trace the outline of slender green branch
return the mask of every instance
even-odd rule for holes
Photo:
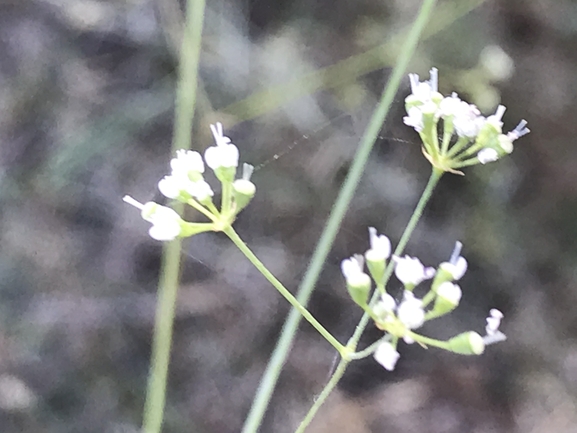
[[[328,383],[317,398],[307,414],[300,424],[295,433],[303,433],[310,423],[324,402],[343,376],[350,361],[345,359],[341,359],[336,369]]]
[[[380,101],[365,131],[347,177],[341,189],[302,282],[298,292],[297,299],[302,305],[306,306],[311,295],[342,220],[348,208],[364,169],[374,143],[390,108],[410,60],[415,51],[422,32],[435,4],[435,0],[424,0],[422,7],[401,49],[399,58],[386,86]],[[300,313],[296,310],[292,310],[289,314],[276,347],[272,355],[243,428],[243,433],[255,433],[259,427],[271,397],[283,364],[287,357],[300,321]],[[333,388],[326,390],[327,397]],[[324,399],[319,398],[319,407]],[[346,362],[341,367],[346,370]],[[325,395],[324,391],[321,396]]]
[[[151,363],[144,412],[142,429],[144,433],[160,433],[163,421],[166,396],[166,388],[172,339],[176,300],[179,281],[181,240],[177,239],[168,243],[164,248],[160,279],[151,357]],[[172,146],[172,154],[178,149],[189,149],[191,142],[191,132],[196,96],[198,68],[201,46],[201,38],[205,4],[205,0],[189,0],[187,4],[186,20],[180,54],[179,79],[176,96],[174,135]],[[177,212],[182,213],[182,204],[178,204],[176,208]]]
[[[391,336],[390,334],[385,335],[385,336],[373,343],[362,351],[359,351],[352,354],[349,357],[350,360],[355,360],[362,359],[369,356],[375,352],[377,348],[382,342],[386,341],[390,341],[392,337]]]
[[[231,226],[223,231],[250,261],[255,267],[281,294],[329,343],[340,353],[343,351],[344,347],[333,335],[322,326],[306,308],[302,306],[299,302],[269,270],[265,266],[248,247],[237,234]]]
[[[447,342],[438,340],[423,336],[422,335],[411,332],[407,335],[415,341],[424,345],[428,345],[440,348],[447,350],[450,350],[450,344]]]

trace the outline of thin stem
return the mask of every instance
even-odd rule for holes
[[[321,393],[317,398],[305,417],[300,424],[295,433],[303,433],[310,423],[324,402],[343,376],[350,361],[345,359],[341,359],[333,375]]]
[[[189,199],[186,203],[204,215],[212,221],[214,222],[217,220],[214,214],[212,213],[208,210],[202,205],[194,199]]]
[[[269,270],[265,266],[248,247],[237,234],[231,226],[223,231],[249,260],[255,267],[281,294],[335,349],[340,353],[343,351],[344,347],[333,335],[322,326],[306,308],[302,306],[299,302]]]
[[[166,396],[166,388],[174,321],[176,300],[179,281],[181,240],[177,239],[166,244],[163,253],[152,346],[151,361],[143,419],[143,433],[160,433],[163,421]],[[179,80],[176,95],[174,135],[172,146],[172,153],[179,149],[189,149],[191,142],[191,129],[196,97],[198,68],[201,46],[201,38],[205,4],[205,0],[189,0],[187,4],[186,19],[180,55]],[[175,205],[177,212],[182,213],[182,202]]]
[[[440,348],[447,350],[450,350],[450,346],[448,342],[438,340],[423,336],[422,335],[411,332],[407,335],[415,341],[419,343]]]
[[[348,356],[350,360],[355,360],[362,359],[369,356],[374,353],[380,344],[386,341],[390,341],[392,337],[390,334],[385,335],[385,336],[373,343],[362,351],[358,351]]]

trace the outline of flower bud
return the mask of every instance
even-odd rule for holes
[[[386,259],[390,256],[391,248],[391,242],[385,235],[379,235],[374,227],[370,227],[369,230],[371,247],[365,254],[366,263],[372,277],[377,284],[382,283],[386,265]]]
[[[393,345],[389,342],[382,342],[377,348],[374,354],[375,360],[384,367],[387,371],[393,371],[398,360],[400,355]]]
[[[366,306],[368,300],[371,287],[371,280],[369,276],[365,273],[358,273],[353,278],[347,279],[347,287],[349,294],[354,302],[361,306]]]
[[[454,337],[447,342],[449,346],[448,350],[449,350],[455,353],[466,355],[479,355],[483,353],[485,348],[485,344],[482,337],[478,333],[470,331],[458,335]]]
[[[246,207],[254,196],[256,191],[256,186],[250,181],[250,177],[251,177],[254,170],[253,166],[245,163],[243,166],[243,173],[242,178],[234,181],[233,186],[234,197],[236,205],[236,214]]]
[[[343,260],[341,264],[341,269],[346,281],[348,291],[354,302],[363,307],[367,305],[367,303],[371,287],[371,279],[363,270],[363,257],[360,255],[356,255],[348,259]]]
[[[433,310],[433,314],[437,317],[448,313],[454,310],[459,304],[462,294],[460,287],[457,285],[447,281],[441,284],[437,289],[437,293]]]

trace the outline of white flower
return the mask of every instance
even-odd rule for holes
[[[211,125],[211,129],[217,146],[212,146],[206,149],[204,156],[205,162],[211,169],[215,170],[221,167],[225,168],[238,167],[239,152],[237,147],[233,144],[231,142],[230,138],[223,135],[223,129],[222,125],[219,121],[216,125]]]
[[[187,177],[180,175],[173,175],[165,176],[165,177],[159,181],[158,186],[161,193],[166,197],[174,199],[179,197],[184,192],[188,194],[201,202],[214,195],[213,191],[208,183],[202,179],[196,181],[192,181]]]
[[[186,185],[190,182],[187,177],[171,175],[167,175],[158,182],[158,189],[165,197],[173,199],[179,197],[182,191],[186,190]]]
[[[463,137],[472,138],[476,137],[483,126],[486,120],[480,113],[476,105],[464,103],[461,106],[459,111],[455,113],[454,124],[458,136]]]
[[[445,262],[441,263],[439,267],[445,271],[450,273],[454,281],[455,280],[460,280],[466,271],[468,265],[466,259],[460,255],[462,247],[462,243],[457,241],[455,245],[454,249],[451,255],[449,262]]]
[[[484,148],[478,152],[477,157],[480,163],[484,164],[498,160],[499,156],[497,151],[491,148]]]
[[[458,97],[455,92],[449,97],[445,97],[441,102],[439,107],[440,111],[440,115],[443,117],[447,116],[448,117],[456,116],[463,108],[463,104],[468,105]]]
[[[369,276],[363,271],[364,263],[362,255],[357,254],[348,259],[344,259],[341,263],[341,270],[348,284],[355,285],[355,281],[356,282],[360,280],[364,281]]]
[[[210,186],[205,180],[200,180],[195,182],[188,182],[186,187],[186,191],[193,197],[202,203],[203,202],[214,195],[213,191]]]
[[[393,297],[387,293],[386,293],[381,296],[381,298],[372,308],[373,314],[379,318],[379,319],[384,320],[390,317],[396,307],[396,303]]]
[[[501,132],[502,126],[503,125],[502,118],[506,110],[506,107],[502,105],[499,105],[496,110],[495,114],[491,115],[492,116],[487,117],[486,122],[488,124],[500,132]]]
[[[388,237],[384,235],[378,235],[377,230],[373,227],[369,227],[370,247],[366,254],[366,255],[370,256],[370,260],[381,260],[383,261],[390,257],[391,250],[391,243]],[[366,260],[369,260],[368,256]]]
[[[412,329],[419,328],[424,322],[425,316],[425,312],[423,308],[423,304],[421,300],[414,297],[413,293],[409,291],[404,291],[404,299],[397,309],[397,317],[407,328]]]
[[[505,334],[498,330],[502,319],[504,316],[502,312],[496,309],[491,309],[489,317],[486,320],[487,324],[485,329],[487,335],[482,339],[486,345],[491,344],[505,340],[506,338]]]
[[[149,202],[142,204],[129,196],[125,196],[123,200],[141,210],[141,214],[144,219],[153,224],[149,231],[149,235],[154,239],[161,241],[167,241],[175,239],[181,233],[181,224],[182,220],[178,214],[173,210],[169,208],[153,202]]]
[[[375,360],[384,367],[387,371],[393,371],[398,360],[400,355],[390,342],[382,342],[377,348],[374,355]]]
[[[403,121],[406,125],[414,128],[417,132],[421,132],[424,126],[423,121],[423,113],[419,107],[414,106],[408,109],[408,116],[403,117]]]
[[[204,173],[204,164],[201,156],[197,151],[183,150],[181,149],[176,151],[176,157],[171,160],[170,164],[172,171],[172,175],[182,175],[188,177],[190,172],[200,173]]]
[[[392,256],[395,263],[395,274],[402,283],[406,285],[416,286],[425,280],[433,277],[435,273],[434,269],[429,267],[425,268],[418,258],[407,256],[403,257]]]
[[[449,282],[443,282],[437,289],[437,296],[444,299],[448,302],[453,305],[458,305],[462,296],[462,292],[459,286],[453,283]]]
[[[411,87],[412,94],[411,95],[413,100],[419,101],[423,103],[430,101],[437,92],[438,94],[438,71],[435,67],[430,70],[430,80],[428,81],[420,82],[418,74],[409,74],[409,78]]]

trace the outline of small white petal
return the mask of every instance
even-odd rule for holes
[[[403,117],[403,122],[408,126],[413,127],[417,132],[421,132],[424,126],[423,119],[423,113],[419,107],[411,107],[408,111],[408,116]]]
[[[437,289],[437,296],[444,298],[451,303],[455,305],[458,305],[460,301],[462,296],[462,292],[459,286],[453,283],[449,282],[443,282]]]
[[[475,105],[462,102],[459,112],[455,113],[454,124],[457,134],[461,137],[473,138],[477,136],[480,130],[484,124],[486,119],[481,115],[479,110]]]
[[[384,235],[378,235],[376,229],[370,226],[369,231],[370,239],[370,243],[371,247],[369,251],[371,251],[371,257],[376,260],[377,256],[383,260],[387,259],[390,255],[391,251],[391,243],[388,237]]]
[[[166,176],[158,182],[158,189],[165,197],[173,199],[179,196],[182,190],[183,182],[174,176],[170,175],[171,176]]]
[[[217,146],[212,146],[206,149],[204,156],[206,163],[211,169],[215,170],[221,167],[228,168],[238,166],[239,152],[237,147],[233,144],[224,144]]]
[[[359,255],[355,255],[355,256],[345,259],[341,263],[341,270],[345,279],[349,280],[359,273],[363,273],[363,264],[362,259],[359,259]]]
[[[214,194],[209,184],[205,180],[201,180],[196,182],[188,182],[186,187],[186,191],[193,197],[201,202],[214,195]]]
[[[191,172],[204,173],[204,164],[201,156],[198,152],[194,151],[180,150],[176,151],[176,158],[173,158],[170,163],[172,171],[172,174],[177,175],[188,176],[188,173]]]
[[[477,157],[478,158],[480,163],[484,164],[498,160],[499,158],[497,151],[491,148],[485,148],[478,152]]]
[[[456,93],[454,93],[449,97],[445,97],[441,102],[439,107],[441,116],[454,116],[459,113],[460,108],[461,109],[463,101],[459,99]]]
[[[153,225],[149,230],[149,235],[154,239],[160,241],[167,241],[174,240],[180,233],[181,229],[179,224],[175,223],[174,224],[163,224]]]
[[[387,311],[391,312],[395,309],[396,305],[396,303],[394,299],[390,294],[386,293],[381,296],[381,300],[380,303],[385,311]]]
[[[380,364],[388,371],[393,371],[398,360],[400,355],[390,342],[384,342],[379,345],[374,354],[374,359]]]
[[[490,316],[493,317],[501,319],[505,316],[503,314],[500,310],[496,309],[491,309],[490,312]]]
[[[434,268],[425,268],[418,258],[411,257],[407,255],[404,257],[398,257],[394,256],[393,259],[396,263],[395,268],[395,274],[400,281],[406,285],[417,285],[425,280],[433,277],[435,272]]]
[[[399,306],[397,310],[397,317],[408,329],[415,329],[419,327],[424,323],[425,315],[421,300],[415,298],[411,292],[405,291],[403,302]]]

